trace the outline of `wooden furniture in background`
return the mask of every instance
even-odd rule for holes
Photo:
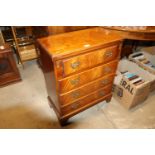
[[[5,42],[1,29],[0,30],[0,46],[4,44]]]
[[[149,40],[147,41],[155,40],[155,26],[107,26],[103,28],[106,29],[107,29],[111,31],[112,32],[117,33],[117,34],[122,36],[125,39],[140,40],[146,40],[144,41]]]
[[[52,27],[54,26],[50,26],[48,27],[49,29],[50,34],[56,34],[68,32],[76,31],[86,29],[93,27],[94,26],[56,26]]]
[[[6,44],[5,45],[1,45],[0,48],[0,87],[6,85],[10,84],[14,82],[20,81],[21,79],[18,69],[16,65],[16,63],[14,59],[12,50],[10,46],[11,45]]]
[[[155,37],[155,26],[105,26],[104,29],[106,29],[119,35],[123,37],[125,41],[124,42],[122,48],[122,57],[125,56],[127,56],[133,52],[133,50],[136,50],[137,46],[142,45],[142,44],[146,46],[149,45],[154,45]]]
[[[7,43],[11,45],[11,47],[14,47],[14,40],[11,28],[11,26],[0,26],[1,36],[2,34],[3,40],[3,44],[6,43]]]
[[[62,33],[75,31],[85,29],[93,27],[91,26],[34,26],[32,27],[33,29],[33,33],[35,37],[35,38],[39,38],[51,35],[58,34]]]
[[[55,111],[62,126],[69,118],[78,113],[100,102],[105,100],[109,102],[112,96],[111,90],[116,70],[122,43],[122,38],[118,35],[116,35],[101,28],[92,28],[90,29],[82,30],[69,33],[65,33],[51,36],[43,38],[38,40],[38,45],[40,52],[40,56],[48,93],[48,99],[50,104]]]
[[[66,32],[70,32],[80,30],[91,28],[96,27],[94,26],[66,26]]]
[[[12,27],[12,32],[14,37],[16,49],[18,53],[19,59],[19,60],[23,66],[23,62],[31,60],[38,58],[38,55],[34,44],[34,40],[32,30],[33,29],[29,26],[25,27],[21,26],[15,26],[17,27]],[[25,33],[21,34],[23,33],[19,33],[17,32],[21,30],[19,29],[25,29]]]

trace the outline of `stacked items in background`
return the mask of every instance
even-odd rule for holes
[[[135,63],[130,61],[126,59],[124,59],[119,62],[117,71],[117,75],[114,81],[114,83],[113,96],[123,105],[127,108],[129,109],[141,103],[148,98],[149,94],[154,88],[152,88],[153,84],[155,84],[155,75],[154,75],[143,69]]]
[[[138,86],[144,83],[146,81],[144,80],[139,76],[135,73],[132,73],[128,71],[123,71],[125,72],[121,72],[121,73],[123,76],[128,82],[129,83],[133,85]]]
[[[134,53],[129,56],[129,60],[130,60],[136,63],[141,67],[149,72],[153,74],[155,74],[155,50],[154,48],[152,48],[152,52],[150,52],[152,53],[148,52],[147,53],[147,48],[143,48],[145,49],[141,49],[141,51],[137,52]],[[151,49],[150,46],[148,49]],[[153,49],[154,49],[154,53],[153,54]]]

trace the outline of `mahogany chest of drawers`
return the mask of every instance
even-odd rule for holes
[[[19,71],[16,65],[16,63],[13,56],[13,52],[9,44],[5,44],[0,46],[0,87],[13,83],[19,81],[21,81],[21,79]]]
[[[55,111],[62,126],[69,118],[78,113],[102,101],[106,100],[107,102],[111,100],[112,95],[111,91],[116,69],[120,54],[122,42],[122,38],[119,36],[109,31],[102,28],[97,27],[84,30],[56,35],[38,39],[38,47],[40,51],[40,55],[41,61],[43,66],[42,67],[46,83],[48,94],[48,99],[50,104]]]

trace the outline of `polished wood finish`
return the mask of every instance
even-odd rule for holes
[[[47,28],[49,35],[52,35],[61,33],[65,33],[67,31],[67,27],[65,26],[48,26]]]
[[[78,31],[70,32],[66,34],[61,34],[55,35],[40,39],[39,41],[41,45],[51,56],[53,60],[61,59],[66,57],[73,56],[85,53],[89,50],[98,49],[106,46],[106,44],[110,43],[114,44],[116,42],[120,41],[121,38],[122,40],[121,36],[118,35],[107,30],[105,30],[101,28],[92,28],[90,29],[82,30]]]
[[[55,63],[59,63],[62,65],[63,71],[62,76],[65,77],[69,75],[86,69],[91,68],[100,64],[108,62],[117,58],[118,56],[118,50],[119,46],[115,45],[117,46],[114,46],[97,50],[94,50],[91,52],[76,56],[68,59],[64,59],[60,62],[60,61]],[[87,60],[87,63],[82,63],[85,62],[86,62]],[[58,67],[60,67],[59,65]]]
[[[21,79],[18,69],[16,65],[16,63],[14,59],[12,50],[10,46],[11,45],[6,44],[5,45],[1,45],[0,48],[0,87],[16,82],[21,80]]]
[[[108,31],[98,27],[99,28],[94,28],[72,32],[49,36],[49,37],[38,39],[38,47],[40,51],[40,55],[42,66],[47,88],[49,104],[55,111],[61,124],[63,124],[67,119],[80,112],[104,100],[110,101],[112,85],[115,74],[116,69],[120,54],[122,42],[122,37],[113,33],[109,33]]]
[[[103,28],[106,29],[110,31],[111,32],[117,33],[117,34],[122,36],[125,39],[139,40],[143,40],[150,41],[155,40],[155,26],[107,26]]]
[[[93,26],[33,26],[32,29],[35,40],[36,39],[49,36],[51,35],[60,34],[62,33],[75,31],[85,29],[92,27]],[[35,45],[38,55],[38,62],[41,67],[42,67],[42,66],[39,56],[40,55],[37,44],[35,41]]]
[[[97,79],[103,76],[107,76],[106,75],[114,73],[117,67],[118,60],[117,60],[110,62],[106,64],[103,64],[97,67],[92,68],[88,70],[86,70],[77,74],[70,76],[69,77],[58,80],[58,88],[57,90],[61,93],[65,93],[71,90],[79,87],[87,83]],[[85,63],[87,63],[86,61]]]
[[[71,103],[69,102],[73,102],[81,97],[85,96],[85,95],[90,93],[103,87],[107,85],[112,83],[114,79],[115,74],[109,74],[106,76],[104,76],[100,78],[82,86],[80,88],[74,89],[73,90],[66,93],[62,94],[59,95],[61,105],[65,105]]]
[[[96,100],[99,100],[107,95],[109,95],[111,93],[112,85],[112,84],[109,85],[103,88],[99,89],[96,90],[98,91],[93,91],[93,93],[88,93],[90,94],[83,96],[85,97],[82,97],[70,104],[68,104],[62,107],[62,114],[64,118],[66,116],[64,115],[69,115],[70,113],[74,113],[74,111],[79,111],[79,109],[82,109],[84,107],[88,107],[90,103]]]
[[[141,42],[143,41],[144,44],[144,40],[146,45],[146,42],[155,41],[155,26],[106,26],[104,27],[103,28],[110,31],[111,32],[113,32],[123,37],[124,40],[122,48],[121,57],[127,56],[127,57],[134,51],[132,50],[136,50],[137,45]]]
[[[155,26],[106,26],[106,28],[107,28],[120,31],[130,32],[145,33],[155,33]]]

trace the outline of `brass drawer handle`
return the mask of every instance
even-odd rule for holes
[[[79,77],[75,79],[71,79],[70,82],[72,85],[77,85],[79,83],[80,79]]]
[[[73,69],[75,69],[79,67],[80,63],[78,60],[77,62],[71,63],[72,70]]]
[[[112,57],[113,53],[112,51],[109,51],[105,53],[105,56],[108,57]]]
[[[109,83],[109,80],[107,79],[104,80],[103,81],[102,79],[101,84],[105,85]]]
[[[73,92],[71,95],[73,99],[75,99],[79,97],[80,95],[80,93],[78,92]]]
[[[105,96],[105,92],[104,91],[100,91],[99,94],[100,97]]]
[[[111,72],[111,68],[109,67],[105,67],[104,70],[106,72]]]
[[[71,106],[71,109],[74,110],[78,108],[79,106],[79,102],[75,102],[77,103],[73,103]]]

